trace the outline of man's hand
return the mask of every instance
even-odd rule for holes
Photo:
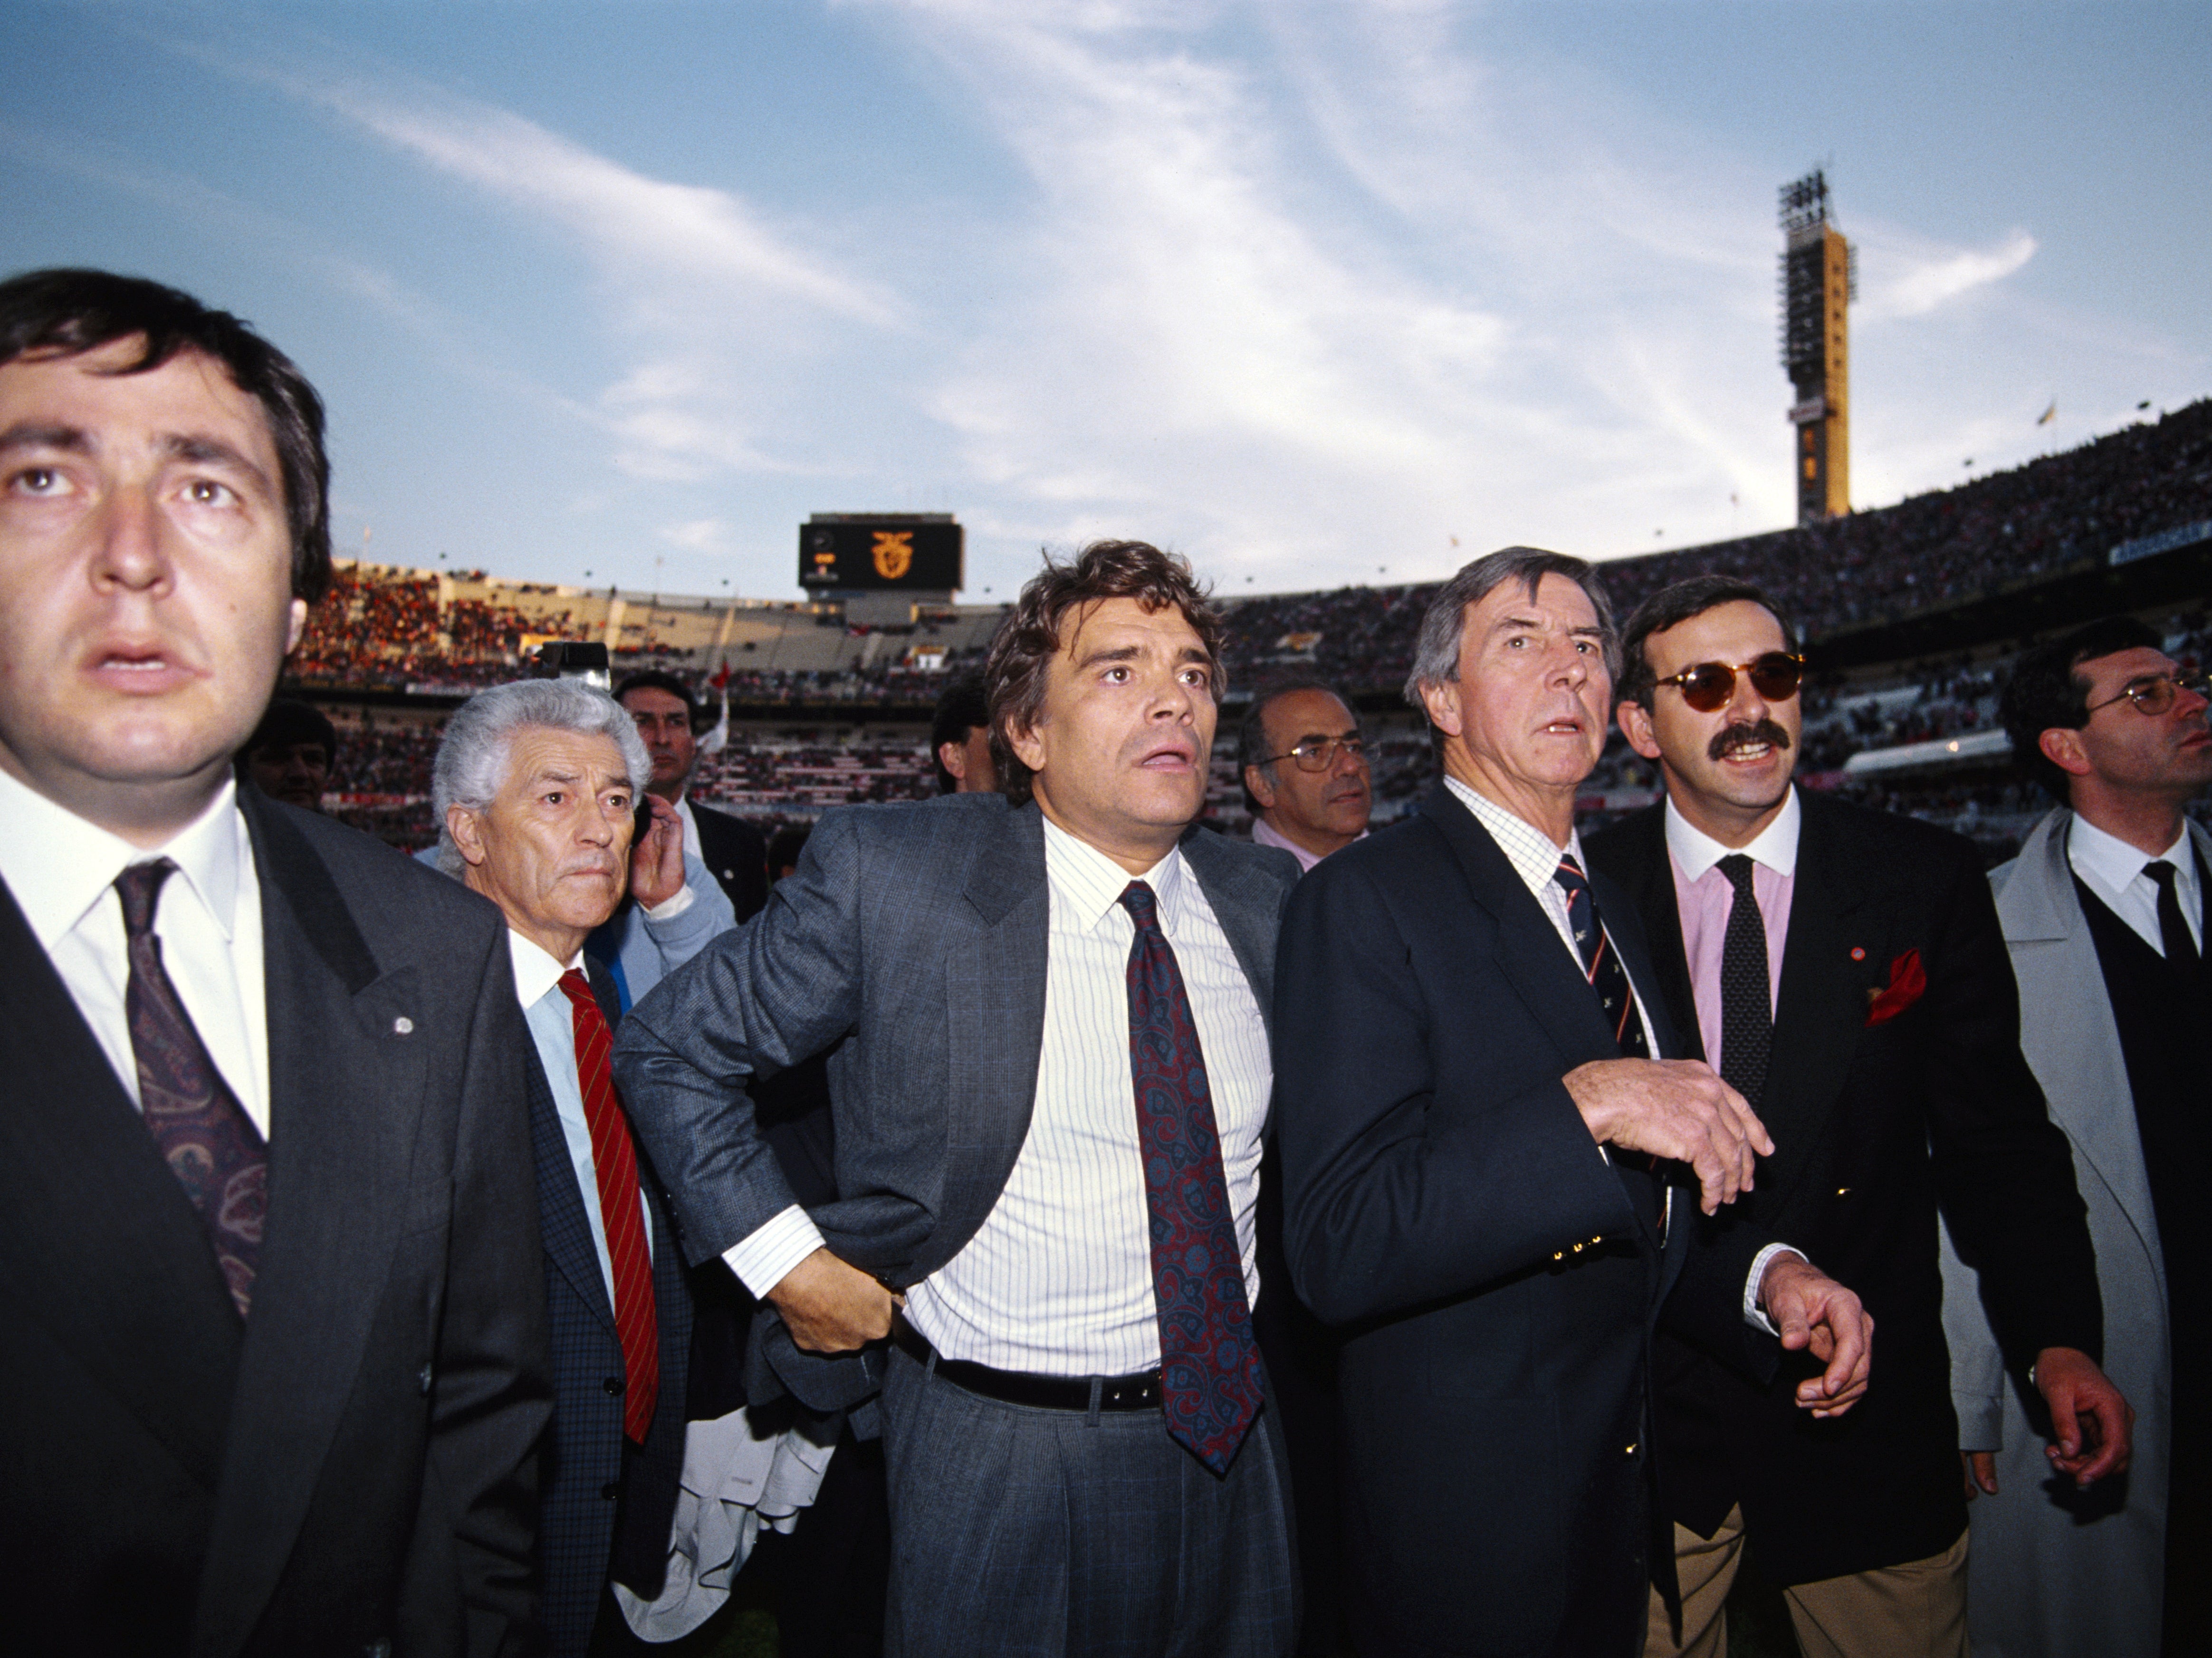
[[[1782,1345],[1788,1351],[1809,1350],[1827,1366],[1821,1376],[1803,1380],[1796,1389],[1796,1404],[1819,1419],[1847,1412],[1865,1393],[1869,1382],[1874,1320],[1854,1293],[1796,1254],[1777,1254],[1765,1267],[1759,1302],[1779,1330]]]
[[[1988,1451],[1961,1452],[1960,1455],[1962,1469],[1965,1477],[1966,1499],[1971,1503],[1982,1494],[1993,1496],[1998,1493],[1999,1485],[1995,1469],[1995,1453]]]
[[[647,908],[654,908],[672,899],[685,885],[683,824],[673,806],[661,798],[649,794],[643,797],[651,810],[653,823],[646,833],[631,848],[630,890],[636,902]]]
[[[1753,1187],[1756,1157],[1774,1152],[1774,1144],[1745,1099],[1700,1060],[1622,1060],[1587,1063],[1565,1074],[1565,1084],[1595,1140],[1687,1163],[1700,1180],[1702,1209],[1709,1215]]]
[[[778,1309],[799,1349],[817,1352],[848,1352],[889,1334],[894,1309],[903,1304],[903,1297],[887,1290],[877,1280],[820,1247],[805,1258],[771,1289],[767,1298]]]
[[[2124,1470],[2130,1461],[2134,1410],[2093,1359],[2079,1350],[2053,1346],[2039,1352],[2033,1369],[2035,1384],[2051,1413],[2057,1442],[2045,1448],[2053,1467],[2075,1478],[2078,1488],[2085,1490],[2104,1476]]]

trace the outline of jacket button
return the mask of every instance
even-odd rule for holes
[[[618,1376],[612,1376],[605,1378],[603,1382],[603,1388],[609,1395],[619,1397],[624,1391],[624,1377]]]
[[[620,1491],[619,1481],[610,1481],[603,1485],[600,1493],[603,1499],[614,1502],[618,1497]]]

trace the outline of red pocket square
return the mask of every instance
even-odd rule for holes
[[[1869,1028],[1887,1022],[1908,1010],[1925,992],[1928,981],[1917,949],[1910,949],[1894,959],[1891,966],[1890,982],[1885,989],[1869,989],[1869,1007],[1865,1023]]]

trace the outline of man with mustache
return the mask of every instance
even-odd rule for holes
[[[623,1023],[616,1067],[651,1159],[671,1181],[686,1246],[698,1261],[721,1257],[776,1315],[755,1327],[755,1348],[799,1396],[862,1400],[878,1384],[893,1545],[885,1644],[907,1657],[1145,1652],[1272,1658],[1291,1649],[1295,1602],[1281,1441],[1251,1330],[1257,1173],[1273,1074],[1267,1042],[1278,916],[1298,870],[1289,856],[1198,830],[1221,684],[1221,623],[1182,560],[1140,542],[1099,542],[1032,578],[994,640],[987,670],[998,792],[826,812],[771,905],[665,981]],[[802,1207],[775,1161],[744,1084],[827,1050],[836,1108],[836,1197]],[[818,1374],[824,1363],[851,1372],[840,1391]]]
[[[1427,714],[1446,775],[1417,814],[1322,860],[1296,888],[1284,920],[1274,1033],[1287,1256],[1299,1293],[1322,1319],[1346,1327],[1340,1372],[1358,1639],[1376,1657],[1634,1658],[1655,1569],[1671,1579],[1652,1501],[1647,1351],[1655,1316],[1693,1330],[1770,1372],[1784,1345],[1816,1352],[1826,1369],[1792,1377],[1796,1405],[1820,1418],[1850,1411],[1867,1385],[1867,1351],[1857,1298],[1792,1252],[1741,1228],[1711,1248],[1692,1248],[1695,1211],[1718,1209],[1751,1185],[1753,1153],[1771,1145],[1742,1098],[1702,1063],[1661,1057],[1676,1050],[1630,904],[1586,867],[1573,822],[1574,795],[1603,748],[1618,645],[1604,589],[1587,562],[1538,549],[1509,548],[1472,562],[1440,589],[1423,621],[1406,695]]]
[[[2020,1052],[2018,1003],[1978,855],[1965,839],[1911,820],[1808,795],[1791,784],[1802,726],[1802,661],[1778,605],[1752,584],[1709,574],[1671,586],[1644,601],[1627,623],[1617,718],[1627,742],[1663,774],[1667,800],[1590,839],[1592,863],[1631,894],[1651,943],[1659,991],[1679,1027],[1757,1110],[1776,1140],[1752,1190],[1711,1229],[1765,1228],[1856,1288],[1879,1330],[1881,1375],[1858,1410],[1842,1420],[1808,1421],[1796,1407],[1797,1366],[1755,1382],[1729,1351],[1662,1329],[1655,1347],[1661,1487],[1671,1509],[1683,1605],[1680,1631],[1655,1594],[1646,1652],[1711,1654],[1723,1648],[1723,1605],[1747,1543],[1762,1575],[1783,1587],[1806,1652],[1885,1657],[1966,1654],[1966,1527],[1937,1260],[1937,1204],[1984,1278],[2008,1358],[2035,1381],[2059,1428],[2055,1468],[2084,1485],[2126,1466],[2129,1411],[2097,1365],[2102,1332],[2094,1262],[2064,1142]]]
[[[631,1636],[608,1588],[617,1582],[647,1601],[661,1593],[684,1448],[687,1366],[694,1316],[682,1263],[659,1193],[641,1169],[627,1119],[606,1066],[611,1029],[622,1017],[611,980],[583,954],[584,941],[629,893],[645,908],[669,906],[686,888],[682,825],[665,800],[654,799],[654,826],[632,860],[635,801],[652,776],[652,762],[629,713],[604,693],[573,679],[514,682],[477,693],[447,721],[434,768],[433,805],[441,823],[440,865],[504,914],[515,990],[531,1038],[525,1050],[556,1400],[538,1530],[541,1612],[556,1658],[647,1648]]]
[[[2023,1005],[2025,1052],[2069,1142],[2088,1217],[2107,1315],[2106,1364],[2139,1410],[2130,1479],[2083,1493],[2042,1477],[2046,1424],[2028,1416],[1993,1336],[1978,1276],[1947,1252],[1947,1309],[1962,1437],[1981,1494],[1972,1504],[1971,1621],[1975,1651],[2005,1658],[2143,1658],[2199,1650],[2212,1614],[2205,1565],[2212,1540],[2212,1224],[2203,1194],[2212,1155],[2207,1135],[2212,995],[2205,920],[2212,836],[2185,812],[2212,785],[2206,677],[2169,657],[2159,632],[2130,616],[2091,623],[2022,655],[2005,688],[2001,711],[2016,758],[2060,804],[2035,828],[2018,859],[1990,873]]]

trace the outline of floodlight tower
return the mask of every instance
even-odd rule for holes
[[[1856,252],[1832,220],[1829,193],[1823,170],[1817,169],[1780,191],[1780,222],[1786,240],[1782,259],[1782,361],[1796,389],[1796,401],[1789,416],[1796,430],[1794,458],[1801,526],[1849,513],[1849,388],[1847,308],[1856,292]]]

